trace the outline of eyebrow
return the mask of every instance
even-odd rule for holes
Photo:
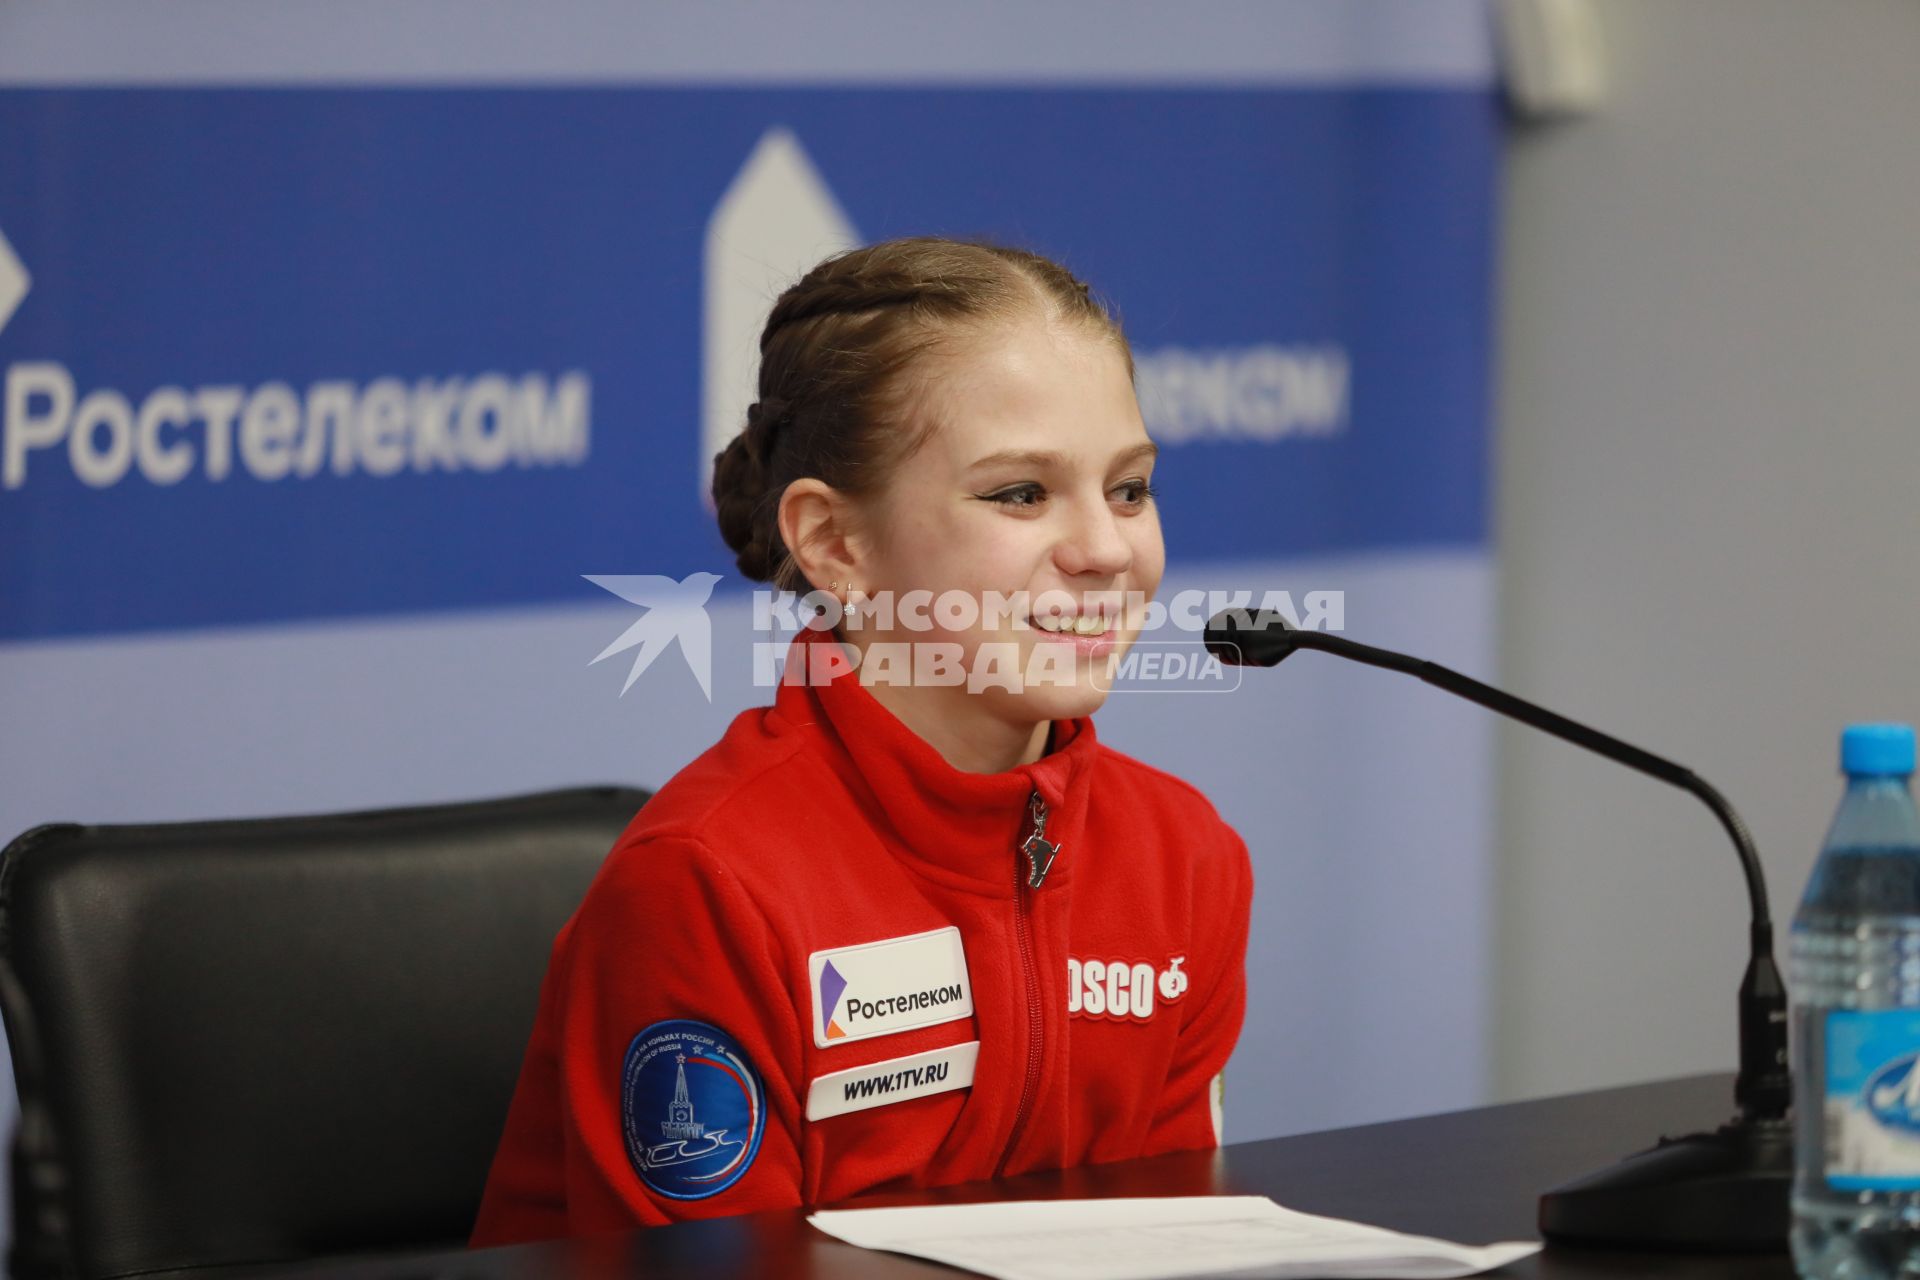
[[[988,455],[969,465],[969,471],[986,469],[1004,465],[1018,465],[1041,469],[1065,469],[1069,463],[1065,455],[1052,451],[1005,450]],[[1137,461],[1155,459],[1159,451],[1157,444],[1149,441],[1135,446],[1116,456],[1111,465],[1124,465]]]

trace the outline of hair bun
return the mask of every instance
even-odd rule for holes
[[[775,571],[777,526],[762,514],[770,498],[772,444],[775,426],[786,411],[779,401],[761,401],[749,408],[746,427],[715,457],[711,492],[722,537],[736,556],[736,563],[742,574],[754,581],[770,581]]]

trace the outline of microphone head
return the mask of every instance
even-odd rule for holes
[[[1221,611],[1210,620],[1204,634],[1204,643],[1208,652],[1225,664],[1273,666],[1291,654],[1298,646],[1299,631],[1275,610],[1250,610],[1242,608]]]

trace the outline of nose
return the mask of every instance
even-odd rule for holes
[[[1132,566],[1133,548],[1120,526],[1120,519],[1102,496],[1095,501],[1074,504],[1074,509],[1055,547],[1055,560],[1062,572],[1071,575],[1117,576]]]

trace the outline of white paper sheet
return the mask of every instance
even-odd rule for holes
[[[910,1254],[1006,1280],[1174,1280],[1181,1277],[1230,1276],[1243,1280],[1370,1277],[1374,1280],[1437,1280],[1478,1274],[1539,1252],[1539,1243],[1506,1243],[1472,1247],[1289,1210],[1264,1197],[1177,1197],[889,1208],[814,1213],[808,1220],[820,1230],[855,1246]]]

